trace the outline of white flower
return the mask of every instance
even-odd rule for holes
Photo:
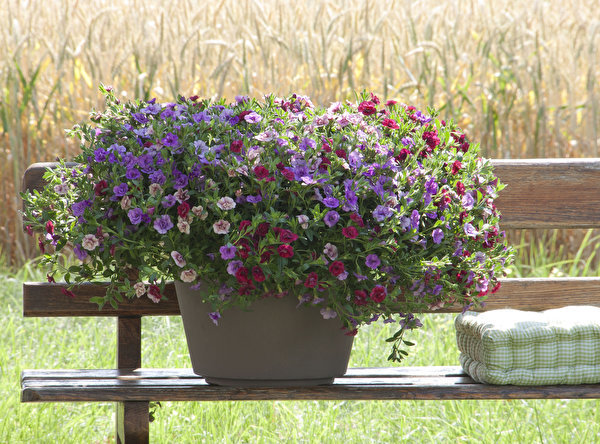
[[[88,234],[83,237],[82,243],[82,247],[87,250],[90,251],[94,250],[95,248],[99,246],[99,242],[96,236],[92,234]]]
[[[62,195],[67,194],[67,193],[69,189],[69,185],[66,183],[62,183],[60,184],[59,184],[54,187],[54,191],[58,194]]]
[[[130,209],[131,207],[131,201],[130,197],[126,195],[121,199],[120,204],[121,208],[126,211]]]
[[[203,211],[204,210],[202,206],[193,206],[191,209],[191,211],[194,215],[198,217],[202,217]]]
[[[145,285],[141,282],[139,282],[134,285],[134,287],[135,293],[138,298],[145,294],[146,290],[146,289]]]
[[[298,214],[297,219],[303,229],[307,229],[309,225],[308,223],[309,221],[309,217],[305,215],[299,215]]]
[[[213,229],[216,234],[227,234],[229,231],[230,227],[230,223],[227,221],[221,219],[213,224]]]
[[[172,257],[176,265],[182,268],[186,265],[186,261],[182,254],[177,251],[172,251],[171,253],[171,257]]]
[[[226,211],[233,209],[236,205],[235,201],[232,198],[228,197],[223,197],[217,201],[217,205],[221,210]]]
[[[163,191],[162,187],[159,185],[161,184],[153,183],[149,186],[149,192],[152,197],[156,197],[156,196],[161,194]]]
[[[335,260],[338,256],[338,250],[336,246],[330,243],[327,243],[324,248],[323,253],[328,256],[331,260]]]
[[[187,219],[186,219],[179,217],[178,220],[177,227],[181,233],[186,234],[190,234],[190,224]]]
[[[176,199],[179,204],[180,202],[180,204],[189,199],[189,195],[187,191],[187,190],[182,189],[178,189],[174,194],[174,196]]]
[[[194,281],[197,277],[197,275],[196,271],[192,269],[181,271],[180,278],[182,282],[190,283]]]
[[[326,308],[322,308],[320,311],[321,314],[324,319],[332,319],[336,317],[337,315],[337,313],[332,309],[328,307]]]

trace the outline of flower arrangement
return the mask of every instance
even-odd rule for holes
[[[245,307],[259,298],[292,295],[302,304],[314,305],[325,318],[339,318],[350,336],[362,325],[379,320],[398,324],[389,360],[400,360],[405,354],[403,332],[421,325],[414,313],[453,304],[476,305],[497,290],[511,252],[505,245],[494,200],[501,188],[489,162],[480,158],[478,150],[453,123],[440,120],[432,109],[425,113],[391,100],[384,104],[373,94],[358,94],[356,103],[334,103],[326,109],[315,108],[309,98],[294,94],[287,98],[267,97],[261,102],[238,96],[235,103],[179,97],[175,103],[139,102],[120,103],[110,88],[100,86],[107,99],[106,111],[91,113],[91,124],[78,125],[70,132],[82,139],[82,152],[72,165],[63,164],[45,174],[48,185],[40,192],[23,194],[27,230],[43,232],[39,239],[43,263],[50,266],[49,281],[62,276],[69,284],[85,281],[110,281],[106,296],[95,300],[99,305],[123,302],[123,295],[160,301],[167,280],[178,280],[209,289],[202,296],[212,307],[211,317],[216,324],[231,305]],[[72,250],[78,261],[69,267],[63,253]]]

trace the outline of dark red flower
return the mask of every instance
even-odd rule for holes
[[[151,299],[156,302],[158,302],[158,300],[162,299],[162,295],[160,292],[160,288],[156,285],[149,285],[148,290],[148,294]]]
[[[96,196],[102,196],[106,195],[106,191],[104,190],[108,189],[108,184],[106,180],[100,180],[94,187],[94,192]]]
[[[323,143],[322,148],[325,152],[330,153],[332,151],[330,145],[327,143]]]
[[[394,100],[388,100],[385,104],[385,106],[390,108],[397,104],[398,102]]]
[[[356,305],[363,306],[367,304],[368,302],[368,296],[365,290],[355,290],[354,292],[355,298],[354,296],[354,301]]]
[[[255,232],[255,235],[261,238],[265,237],[268,232],[270,228],[270,224],[266,222],[264,222],[259,224]]]
[[[49,274],[47,274],[47,281],[50,283],[54,283],[56,282],[54,278],[54,277]]]
[[[269,176],[269,172],[268,169],[263,166],[260,165],[254,168],[254,172],[257,178],[260,180],[267,178]]]
[[[280,241],[286,243],[290,243],[295,241],[298,239],[298,235],[297,235],[291,231],[286,229],[281,229],[279,232],[279,237]]]
[[[351,239],[355,239],[358,235],[358,231],[354,226],[350,226],[342,229],[342,234],[347,238]]]
[[[53,235],[54,233],[54,226],[53,222],[49,220],[49,221],[46,222],[46,226],[45,226],[47,234]]]
[[[491,292],[492,294],[497,292],[500,288],[501,286],[501,282],[497,282],[497,284],[492,288]]]
[[[248,229],[251,225],[251,221],[249,220],[242,220],[240,223],[239,227],[239,231],[244,234],[248,233]]]
[[[282,174],[286,179],[290,181],[294,180],[295,176],[293,172],[289,169],[288,168],[284,168],[281,172],[282,172]]]
[[[335,261],[330,264],[329,269],[332,275],[337,277],[345,271],[345,267],[343,263],[340,261]]]
[[[422,138],[426,143],[428,147],[432,149],[436,147],[436,146],[440,144],[440,140],[437,133],[437,129],[433,131],[425,131],[422,136]]]
[[[180,204],[177,209],[178,214],[181,218],[185,218],[188,216],[190,209],[190,205],[186,202],[184,202]]]
[[[252,275],[253,279],[257,282],[262,282],[265,280],[265,276],[262,270],[259,266],[254,266],[252,269]]]
[[[32,225],[27,225],[25,228],[26,232],[29,236],[33,236],[34,232],[33,234],[33,230],[31,226]]]
[[[289,258],[293,257],[294,253],[293,247],[289,245],[280,245],[277,250],[280,257],[285,258]]]
[[[370,94],[371,98],[371,100],[375,105],[380,104],[380,99],[375,95],[371,92]]]
[[[232,141],[230,145],[230,151],[234,153],[240,153],[243,146],[243,141],[241,140],[234,140],[236,141]]]
[[[44,254],[45,252],[45,247],[44,242],[42,237],[41,236],[38,240],[38,246],[41,253]]]
[[[396,160],[400,161],[404,161],[410,154],[411,156],[411,151],[408,149],[405,148],[401,149],[399,154],[400,155],[396,156]]]
[[[260,263],[264,263],[268,262],[272,253],[272,252],[267,250],[262,253],[260,257]]]
[[[354,222],[360,227],[364,227],[365,226],[364,222],[362,218],[359,214],[355,213],[351,213],[350,215],[350,219]]]
[[[345,150],[341,149],[339,149],[335,151],[335,154],[340,158],[346,159],[347,158],[347,154]]]
[[[452,169],[451,171],[453,175],[457,174],[463,166],[461,162],[457,160],[452,164]]]
[[[456,185],[456,191],[459,196],[463,196],[465,193],[465,187],[463,183],[459,181]]]
[[[396,121],[392,119],[387,118],[382,120],[382,125],[387,127],[391,129],[399,129],[399,126]]]
[[[364,101],[360,103],[358,107],[358,111],[367,116],[374,114],[377,112],[376,105],[373,101]]]
[[[62,293],[72,299],[76,298],[76,295],[71,291],[67,289],[63,288],[61,290]]]
[[[313,272],[309,273],[304,283],[304,286],[308,288],[313,288],[317,286],[318,282],[318,276],[316,272]]]
[[[380,285],[376,285],[371,291],[370,296],[371,300],[372,300],[377,303],[380,303],[384,301],[386,297],[386,291],[384,287]]]
[[[236,271],[235,276],[236,280],[241,284],[247,284],[251,283],[251,282],[248,276],[249,274],[249,270],[245,267],[241,267]]]

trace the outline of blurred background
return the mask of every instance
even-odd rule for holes
[[[328,105],[331,101],[354,98],[354,91],[368,89],[383,99],[392,98],[417,107],[436,106],[443,118],[456,120],[474,142],[480,142],[484,156],[495,158],[567,157],[599,157],[600,138],[600,11],[597,0],[546,1],[494,0],[368,0],[240,1],[226,0],[203,2],[180,0],[3,0],[0,17],[0,195],[2,206],[0,213],[0,254],[5,264],[18,266],[35,255],[35,249],[21,230],[19,190],[23,171],[31,163],[76,155],[78,143],[65,137],[64,130],[86,119],[90,110],[104,106],[97,87],[101,82],[114,87],[123,98],[171,100],[179,94],[232,98],[239,93],[259,97],[267,93],[286,95],[293,92],[309,95],[317,105]],[[564,254],[585,259],[584,266],[598,248],[594,247],[595,233],[554,232],[534,235],[539,242],[554,242],[559,262]],[[516,241],[528,247],[532,238],[516,233]],[[534,248],[523,249],[525,258]]]

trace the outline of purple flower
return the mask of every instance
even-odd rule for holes
[[[152,114],[154,115],[159,113],[162,109],[160,104],[153,103],[149,103],[146,107],[141,109],[140,111],[146,113]]]
[[[250,203],[258,203],[262,201],[262,196],[260,195],[253,196],[251,195],[252,196],[247,196],[246,201]]]
[[[442,230],[439,228],[437,228],[433,230],[432,234],[433,242],[436,244],[440,244],[443,238],[444,238],[444,234]]]
[[[94,158],[96,162],[104,162],[108,153],[106,150],[100,147],[101,148],[97,148],[94,152]]]
[[[137,225],[141,223],[142,221],[143,211],[139,208],[134,208],[129,210],[127,214],[132,224]]]
[[[466,235],[473,238],[477,236],[478,232],[476,228],[470,223],[466,223],[463,228]]]
[[[92,203],[91,202],[90,200],[83,200],[85,201],[74,202],[71,208],[73,212],[73,215],[79,217],[79,216],[83,216],[84,213],[86,208],[90,207]]]
[[[384,220],[392,215],[392,211],[389,207],[381,205],[378,205],[374,211],[373,212],[373,216],[376,220],[380,222]]]
[[[313,140],[309,138],[305,138],[300,142],[299,147],[301,150],[305,151],[310,148],[311,149],[315,149],[316,147],[316,142]]]
[[[179,142],[178,136],[170,132],[169,131],[165,137],[161,139],[161,143],[165,146],[174,147],[179,147],[180,143]]]
[[[340,217],[338,213],[336,211],[332,210],[325,214],[324,219],[323,219],[325,224],[329,227],[333,227],[338,221]]]
[[[366,257],[366,261],[365,262],[368,267],[372,269],[377,269],[381,263],[380,259],[379,258],[376,254],[371,254]]]
[[[121,183],[121,184],[114,187],[113,186],[113,191],[114,195],[118,197],[122,197],[125,196],[128,190],[128,185],[125,183]]]
[[[143,124],[147,123],[148,122],[148,118],[142,113],[132,113],[132,116],[138,123]]]
[[[401,143],[406,147],[410,147],[414,146],[414,140],[410,137],[405,137],[401,139]]]
[[[466,193],[462,198],[461,202],[465,210],[471,210],[473,207],[475,203],[475,199],[473,197],[471,193]]]
[[[174,226],[169,215],[164,215],[162,216],[161,216],[155,220],[153,225],[156,231],[161,234],[165,234]]]
[[[175,170],[174,175],[174,180],[173,187],[176,189],[180,189],[185,188],[188,184],[189,180],[188,176],[184,174],[177,170]]]
[[[420,216],[419,212],[417,210],[413,210],[411,214],[410,220],[411,222],[411,228],[416,230],[417,232],[419,227]]]
[[[253,111],[243,117],[246,122],[253,123],[257,123],[261,121],[262,119],[262,117],[258,114],[255,112]]]
[[[430,179],[426,181],[425,186],[426,191],[431,195],[435,195],[438,191],[438,185],[435,181],[435,177],[431,177]]]
[[[235,246],[221,246],[219,250],[221,255],[222,260],[229,260],[234,258],[237,250]]]
[[[77,244],[74,248],[73,250],[78,259],[82,261],[88,256],[87,252],[83,249],[81,245]]]
[[[234,260],[234,261],[229,262],[227,266],[227,272],[231,275],[235,275],[238,270],[243,266],[242,262],[238,260]]]
[[[214,324],[218,326],[218,321],[221,317],[220,313],[218,312],[210,312],[208,315],[211,320],[212,320]]]
[[[149,178],[152,183],[156,183],[160,185],[162,185],[166,182],[166,178],[164,174],[161,170],[157,170],[149,174]]]
[[[323,198],[323,203],[326,207],[331,208],[337,208],[339,205],[339,200],[336,198],[332,197],[328,197],[324,199]]]
[[[131,168],[127,170],[126,175],[125,177],[130,180],[135,180],[139,178],[140,178],[141,174],[140,171],[135,168]]]
[[[164,208],[169,208],[173,206],[177,201],[176,197],[174,195],[170,194],[166,196],[165,196],[161,203]]]

